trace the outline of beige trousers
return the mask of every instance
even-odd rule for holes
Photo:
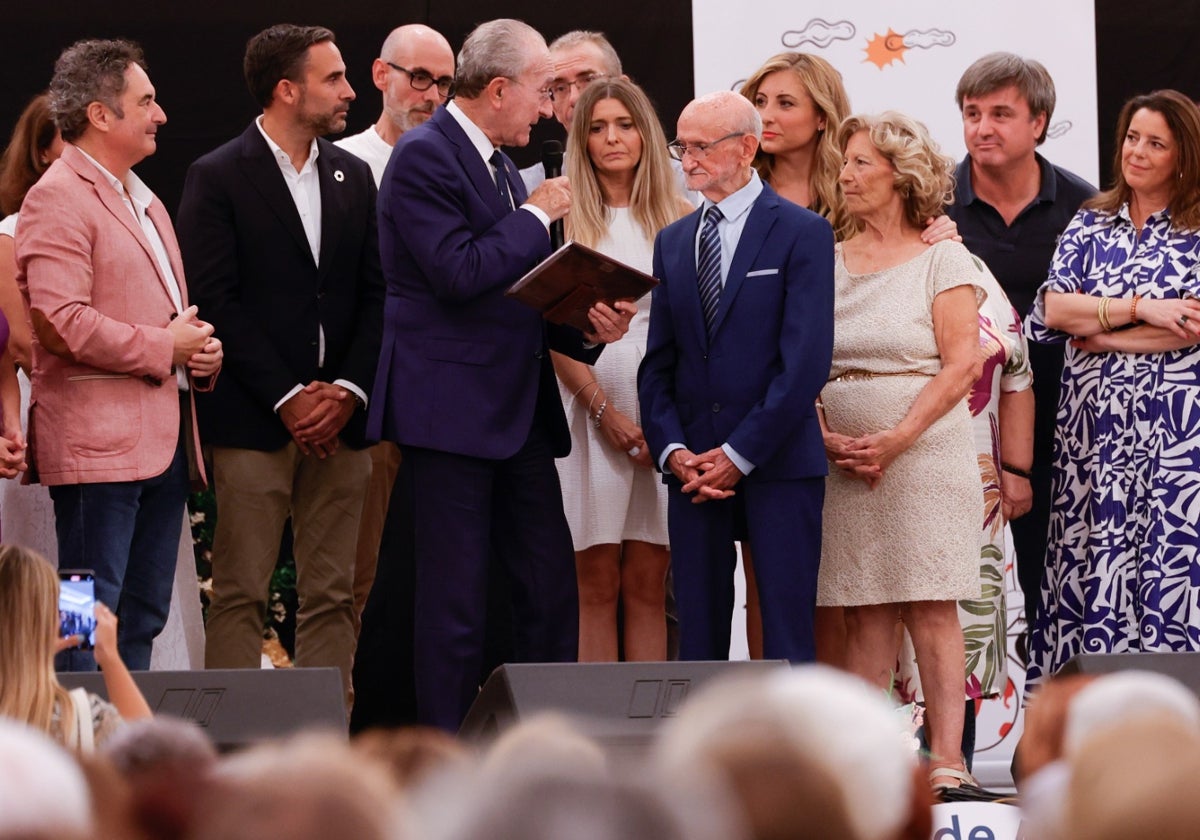
[[[356,639],[361,628],[361,616],[375,577],[381,538],[385,523],[392,491],[401,461],[400,449],[396,444],[384,441],[366,449],[370,456],[371,471],[359,529],[354,574],[353,590],[355,606],[354,617]]]
[[[356,640],[353,588],[355,548],[370,469],[369,453],[341,446],[336,453],[324,459],[303,455],[294,442],[273,452],[217,447],[212,450],[217,513],[213,550],[213,595],[207,621],[206,668],[260,668],[263,630],[270,578],[277,562],[283,526],[291,515],[299,601],[296,637],[296,665],[303,667],[333,666],[341,670],[349,708],[352,696],[350,677]]]

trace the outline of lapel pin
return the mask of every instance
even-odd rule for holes
[[[343,182],[345,178],[344,173],[340,170],[334,170],[333,175],[335,181],[339,182]]]

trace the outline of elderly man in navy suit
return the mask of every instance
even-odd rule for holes
[[[504,290],[551,252],[548,225],[569,211],[570,189],[566,177],[549,179],[528,197],[515,166],[497,147],[527,145],[532,124],[550,115],[551,60],[542,36],[522,22],[502,19],[480,25],[468,36],[458,57],[455,100],[399,139],[381,183],[378,231],[387,292],[379,370],[370,405],[369,432],[400,443],[404,456],[393,500],[405,520],[414,523],[409,546],[416,564],[415,669],[418,720],[452,730],[458,727],[477,691],[483,657],[489,561],[493,551],[510,580],[516,653],[522,661],[573,661],[577,652],[577,595],[572,548],[553,459],[569,451],[570,441],[548,354],[550,348],[590,363],[598,356],[601,344],[624,335],[633,305],[593,306],[590,333],[545,323],[537,312],[504,296]],[[364,643],[371,645],[376,614],[369,600],[363,628]],[[397,560],[382,555],[376,589],[393,585],[385,567]]]
[[[727,658],[733,602],[734,540],[748,539],[753,546],[763,616],[765,656],[800,662],[814,659],[813,630],[826,460],[815,402],[830,369],[833,331],[833,234],[826,220],[779,197],[751,168],[761,134],[761,121],[751,102],[726,90],[694,100],[682,112],[671,154],[681,160],[689,188],[705,196],[700,210],[662,230],[655,243],[654,274],[662,281],[654,293],[647,352],[638,376],[646,439],[670,489],[669,527],[684,660]]]

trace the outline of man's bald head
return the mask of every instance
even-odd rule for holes
[[[372,72],[374,84],[383,94],[383,116],[380,127],[393,136],[391,142],[401,134],[428,119],[445,98],[439,90],[439,82],[444,90],[454,75],[454,54],[449,42],[437,31],[422,24],[409,24],[392,29],[381,47],[380,56],[374,63]],[[425,84],[430,86],[423,90],[416,89]]]

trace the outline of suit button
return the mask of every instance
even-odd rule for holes
[[[712,412],[714,413],[718,413],[721,409],[721,407],[719,403],[714,403],[712,406]]]
[[[534,356],[538,359],[542,359],[544,355],[543,351],[540,350],[535,352]]]

